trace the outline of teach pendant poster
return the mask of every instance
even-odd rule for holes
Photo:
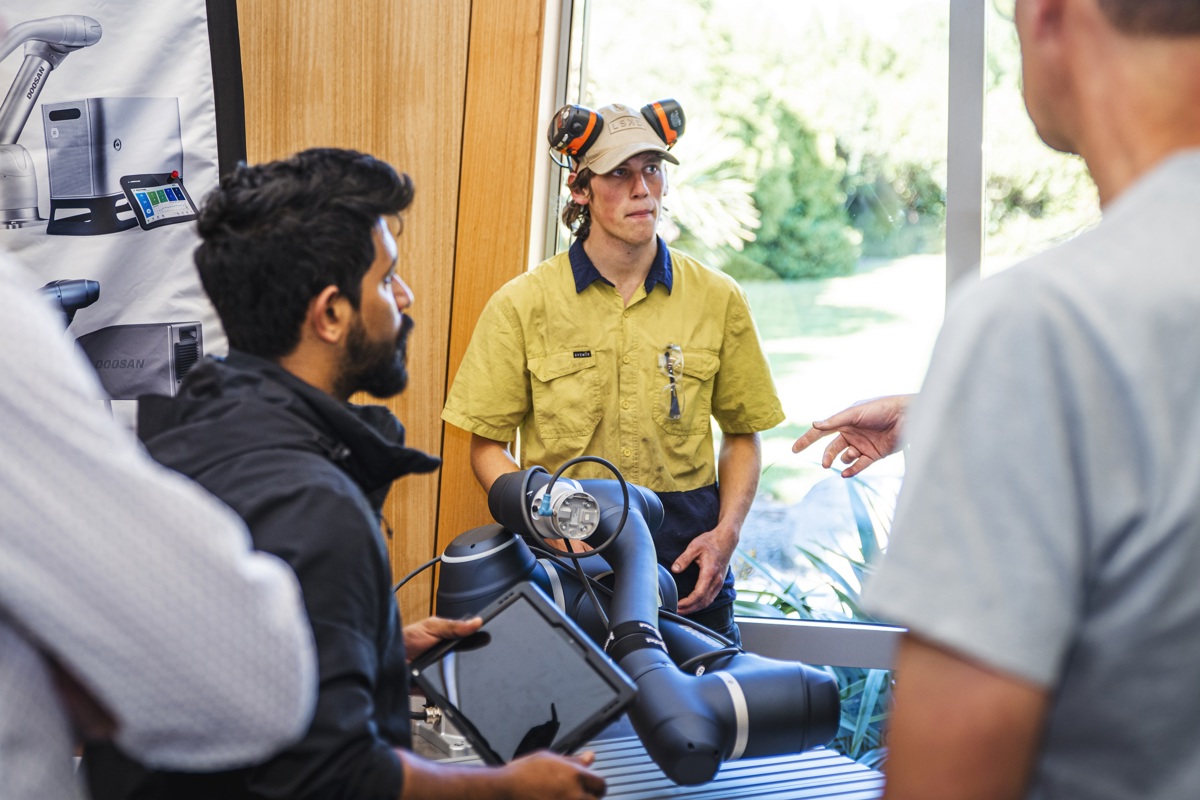
[[[131,400],[145,393],[174,394],[182,377],[206,352],[224,353],[226,342],[201,288],[193,265],[196,207],[218,181],[218,147],[206,0],[124,0],[118,3],[95,0],[0,0],[0,14],[7,29],[0,41],[0,86],[10,86],[0,109],[0,244],[35,272],[49,301],[63,308],[69,334],[83,350],[113,400]]]

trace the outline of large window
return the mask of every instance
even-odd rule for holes
[[[741,611],[826,619],[863,618],[856,599],[862,578],[884,547],[904,464],[898,455],[848,481],[820,467],[821,446],[795,456],[789,446],[813,421],[869,396],[918,390],[941,322],[947,284],[984,277],[1093,224],[1098,216],[1094,189],[1080,160],[1049,151],[1037,138],[1021,104],[1018,47],[1012,23],[987,0],[668,0],[566,0],[556,100],[598,107],[615,101],[635,105],[671,96],[685,107],[688,129],[674,150],[682,163],[670,167],[669,219],[662,232],[671,244],[736,277],[749,296],[787,415],[787,422],[764,435],[764,471],[736,564]],[[879,678],[862,675],[859,699],[884,707]],[[558,225],[544,239],[551,250],[569,243]],[[852,754],[871,763],[874,732]],[[551,175],[552,195],[563,181]]]
[[[902,472],[902,460],[885,461],[851,485],[820,467],[820,450],[794,456],[789,447],[813,420],[876,393],[917,390],[941,319],[945,273],[945,197],[948,118],[948,4],[946,0],[827,2],[701,0],[649,4],[632,0],[589,0],[584,13],[577,11],[574,101],[596,108],[616,100],[635,105],[670,96],[681,102],[688,117],[687,131],[674,150],[682,163],[671,167],[666,238],[675,246],[736,277],[749,296],[788,418],[784,425],[764,434],[764,469],[756,504],[744,530],[738,582],[746,591],[791,586],[820,614],[854,613],[824,581],[813,575],[810,555],[861,550],[850,491],[885,508],[892,503]]]
[[[595,107],[618,101],[634,105],[673,96],[687,113],[687,130],[676,148],[664,235],[673,245],[736,277],[749,295],[789,419],[764,436],[764,468],[759,495],[743,536],[743,588],[793,584],[817,613],[854,614],[835,589],[813,572],[813,556],[828,550],[860,553],[867,516],[878,524],[881,543],[904,466],[901,458],[884,460],[850,483],[820,468],[820,449],[794,456],[789,446],[814,420],[868,396],[918,390],[941,321],[946,286],[964,270],[947,260],[948,152],[973,154],[979,167],[958,195],[963,211],[949,216],[968,248],[956,256],[970,277],[989,274],[1089,226],[1098,216],[1094,189],[1080,160],[1055,153],[1040,143],[1022,107],[1017,39],[1011,20],[984,0],[763,0],[750,4],[734,0],[578,0],[562,3],[565,35],[555,104],[569,101]],[[564,248],[569,240],[550,214],[549,249]]]

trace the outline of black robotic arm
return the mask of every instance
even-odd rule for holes
[[[499,525],[473,529],[456,538],[444,552],[436,612],[444,617],[475,613],[514,584],[527,579],[539,585],[596,640],[639,688],[628,717],[651,758],[675,783],[693,785],[710,781],[725,760],[799,752],[828,743],[838,731],[840,706],[837,684],[828,674],[797,662],[779,661],[741,652],[713,633],[671,614],[675,603],[673,580],[657,563],[651,532],[662,522],[662,504],[652,491],[616,480],[567,481],[537,468],[500,477],[489,492],[489,508]],[[547,559],[537,560],[525,541],[524,537],[580,539],[599,552],[586,561],[608,563],[613,581],[611,595],[600,593],[598,612],[574,572]],[[607,571],[603,565],[589,565],[591,575]]]

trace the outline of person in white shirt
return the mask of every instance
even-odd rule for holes
[[[312,639],[295,575],[280,559],[253,551],[242,520],[194,484],[154,463],[104,409],[102,389],[83,357],[67,343],[61,322],[37,292],[34,278],[9,257],[0,255],[0,477],[0,798],[71,798],[79,791],[72,757],[81,734],[110,738],[148,762],[171,768],[207,769],[255,762],[297,739],[307,727],[315,697],[315,660]]]

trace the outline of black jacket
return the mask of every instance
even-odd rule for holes
[[[153,772],[140,767],[110,747],[89,748],[84,761],[95,800],[146,798],[397,798],[403,781],[401,764],[393,749],[411,744],[405,653],[387,553],[380,529],[380,508],[393,480],[408,473],[431,472],[439,460],[404,446],[404,428],[386,408],[342,403],[267,361],[233,351],[225,361],[208,361],[190,372],[177,398],[143,397],[139,411],[139,434],[156,460],[191,477],[240,514],[247,523],[257,549],[273,553],[289,563],[298,575],[315,638],[319,661],[319,695],[311,728],[301,741],[262,766],[208,775]]]

